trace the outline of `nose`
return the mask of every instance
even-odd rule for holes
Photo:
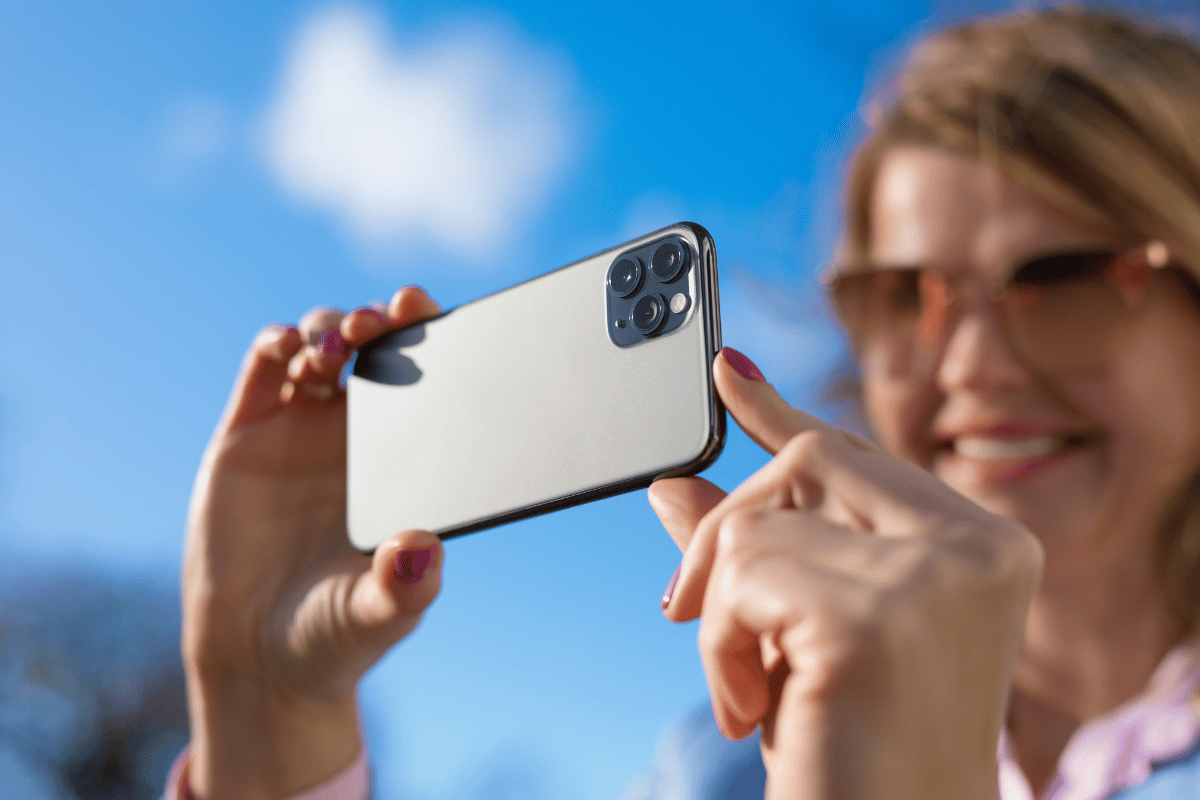
[[[935,380],[939,389],[944,393],[966,392],[989,395],[1001,394],[1025,387],[1032,381],[1031,373],[1004,330],[993,309],[984,304],[977,304],[948,321],[949,326],[940,360],[936,365]]]

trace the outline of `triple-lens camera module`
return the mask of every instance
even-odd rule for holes
[[[672,236],[618,255],[610,267],[606,281],[609,331],[613,343],[626,347],[673,330],[683,323],[692,304],[692,281],[687,279],[694,260],[691,247],[682,237]]]

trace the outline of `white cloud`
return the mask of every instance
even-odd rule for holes
[[[396,46],[380,18],[360,8],[342,5],[318,13],[304,25],[293,42],[277,93],[264,116],[263,143],[268,165],[286,192],[297,200],[330,212],[357,239],[369,245],[393,245],[416,241],[468,260],[481,260],[512,235],[546,199],[572,148],[574,96],[572,72],[562,61],[497,26],[483,23],[463,24],[417,42]]]

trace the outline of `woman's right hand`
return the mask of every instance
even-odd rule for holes
[[[362,747],[355,693],[358,678],[395,643],[412,631],[440,589],[443,552],[439,538],[426,531],[400,531],[368,558],[351,547],[346,534],[346,401],[337,379],[351,351],[378,334],[437,315],[439,307],[418,288],[400,289],[389,305],[342,313],[322,307],[309,312],[297,326],[271,326],[258,334],[244,360],[225,411],[203,457],[191,500],[182,580],[183,646],[192,730],[188,782],[195,798],[281,798],[324,782],[350,765]]]
[[[760,726],[768,798],[984,798],[996,796],[996,753],[1015,661],[1022,642],[1027,611],[1041,576],[1042,549],[1032,534],[1012,521],[991,514],[917,466],[891,456],[867,440],[832,427],[788,405],[742,355],[725,353],[714,363],[714,380],[726,407],[746,433],[774,457],[728,496],[700,477],[664,479],[651,486],[650,499],[668,531],[686,554],[664,612],[675,622],[701,618],[699,643],[719,729],[730,738],[743,738]]]

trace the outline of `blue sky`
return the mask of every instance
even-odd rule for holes
[[[691,218],[714,233],[721,266],[725,342],[747,352],[795,402],[819,413],[819,383],[844,352],[815,291],[815,275],[829,255],[837,223],[838,177],[850,143],[862,132],[856,111],[863,90],[929,22],[999,5],[893,1],[690,3],[413,2],[384,4],[270,3],[70,3],[57,0],[0,0],[0,266],[4,352],[0,379],[0,546],[4,560],[80,565],[175,582],[190,484],[247,342],[264,323],[297,319],[314,304],[353,308],[416,282],[445,306],[462,303],[668,223]],[[526,797],[613,798],[648,763],[661,727],[707,697],[692,625],[674,626],[662,619],[656,602],[679,557],[640,492],[452,541],[447,547],[445,589],[419,630],[379,665],[363,685],[366,723],[384,797],[464,798],[514,785]],[[731,488],[766,459],[736,430],[710,478]]]

